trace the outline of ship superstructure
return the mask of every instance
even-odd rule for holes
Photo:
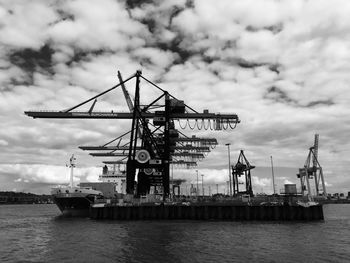
[[[80,183],[80,187],[90,187],[95,190],[101,191],[105,199],[117,198],[121,198],[126,192],[126,172],[120,168],[120,165],[113,164],[112,168],[105,165],[102,170],[102,174],[99,175],[99,182],[84,182]]]

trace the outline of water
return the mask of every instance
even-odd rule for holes
[[[324,205],[325,220],[320,222],[254,222],[180,221],[131,221],[127,222],[109,221],[96,221],[80,218],[61,218],[55,205],[0,205],[0,262],[178,262],[331,262],[350,262],[350,204],[343,205]]]

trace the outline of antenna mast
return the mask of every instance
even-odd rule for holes
[[[76,158],[74,156],[74,154],[73,154],[70,159],[70,166],[69,164],[70,170],[70,185],[69,185],[72,189],[73,185],[73,170],[76,165],[75,160],[76,162]]]

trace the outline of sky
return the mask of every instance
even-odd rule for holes
[[[70,1],[30,0],[0,0],[0,191],[10,190],[40,193],[48,193],[53,185],[69,183],[69,173],[66,166],[72,153],[78,158],[74,181],[96,181],[101,170],[103,160],[77,148],[82,145],[101,145],[129,130],[131,122],[127,120],[32,119],[23,113],[29,110],[62,110],[73,106],[117,84],[117,70],[126,78],[141,69],[144,76],[201,113],[204,109],[218,113],[236,113],[242,122],[233,130],[213,131],[183,130],[188,135],[217,138],[219,145],[194,169],[174,169],[173,177],[187,179],[187,184],[196,183],[196,170],[202,175],[206,187],[220,184],[220,191],[225,191],[225,183],[228,179],[228,149],[225,143],[230,143],[231,164],[236,163],[241,148],[256,170],[252,170],[254,192],[272,193],[271,161],[273,157],[277,189],[282,189],[285,183],[295,183],[300,186],[296,173],[304,164],[314,140],[314,134],[319,134],[319,161],[322,166],[328,192],[350,192],[349,160],[350,148],[349,136],[350,132],[350,74],[350,2],[346,0],[241,1],[235,0],[114,1],[110,0],[93,1],[85,0]],[[120,89],[97,101],[96,110],[129,111]],[[141,97],[146,100],[155,97],[154,88],[141,82]],[[135,83],[127,83],[127,88],[132,95]]]

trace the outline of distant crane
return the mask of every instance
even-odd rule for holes
[[[322,196],[326,197],[327,195],[323,172],[322,168],[318,160],[319,135],[315,134],[314,142],[314,146],[309,148],[309,152],[305,162],[304,167],[299,169],[299,173],[297,175],[298,178],[300,178],[302,195],[305,195],[306,190],[308,196],[312,196],[311,188],[310,183],[310,179],[314,178],[315,182],[315,188],[316,196]],[[320,183],[322,183],[322,190],[320,187]]]
[[[243,150],[241,150],[238,159],[237,163],[233,166],[232,165],[233,185],[233,193],[234,195],[243,194],[248,194],[251,196],[253,196],[252,184],[251,179],[251,174],[250,170],[254,169],[256,167],[252,165],[251,165],[245,156]],[[238,177],[241,177],[243,174],[245,177],[245,191],[239,191],[239,184]]]

